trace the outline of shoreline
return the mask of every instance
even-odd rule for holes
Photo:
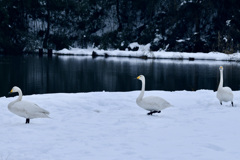
[[[137,51],[132,51],[124,50],[126,51],[118,50],[101,50],[92,48],[86,49],[74,48],[70,48],[72,49],[63,49],[58,51],[54,50],[53,54],[57,55],[76,56],[82,56],[103,57],[124,57],[131,58],[152,59],[161,59],[182,60],[187,60],[191,61],[198,60],[221,61],[240,62],[240,53],[227,54],[218,52],[201,53],[201,52],[194,53],[180,52],[157,51],[143,51],[145,50]]]

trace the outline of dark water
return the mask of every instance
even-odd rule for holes
[[[219,82],[219,71],[218,69],[220,65],[224,65],[224,84],[230,87],[234,90],[240,90],[240,64],[233,62],[194,61],[158,60],[146,60],[131,58],[96,58],[76,56],[53,56],[52,58],[44,57],[40,57],[32,55],[27,56],[0,56],[0,96],[4,96],[10,91],[13,86],[19,86],[25,95],[33,94],[54,93],[64,92],[69,93],[100,91],[125,91],[140,90],[141,86],[141,82],[135,79],[138,75],[143,74],[146,78],[146,90],[164,90],[168,91],[183,90],[192,90],[207,89],[216,90]]]

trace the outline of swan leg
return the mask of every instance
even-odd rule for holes
[[[231,103],[233,107],[233,100]]]
[[[147,113],[147,115],[152,115],[154,113],[161,113],[161,111],[149,111],[151,112]]]
[[[30,119],[27,118],[26,120],[26,124],[30,123]]]
[[[152,111],[146,114],[149,115],[151,115],[156,112]]]

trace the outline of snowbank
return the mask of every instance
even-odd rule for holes
[[[26,125],[24,119],[15,115],[8,111],[7,106],[9,102],[13,101],[16,97],[10,98],[0,97],[0,115],[1,119],[0,128],[0,157],[4,160],[30,160],[34,159],[41,160],[74,160],[78,159],[105,160],[157,160],[162,159],[166,160],[181,159],[187,160],[238,159],[240,156],[239,147],[240,149],[240,130],[239,126],[240,118],[240,109],[239,107],[240,91],[234,91],[234,99],[235,107],[231,107],[231,103],[224,103],[222,107],[217,100],[215,92],[208,90],[200,90],[195,92],[181,91],[172,92],[160,91],[147,91],[145,95],[155,95],[163,97],[174,106],[152,116],[147,116],[146,111],[136,105],[135,101],[140,91],[124,92],[99,92],[68,94],[62,93],[25,96],[22,99],[34,102],[40,106],[50,111],[51,119],[37,119],[31,120],[31,123]]]
[[[177,52],[157,51],[156,52],[150,51],[150,44],[149,44],[145,46],[139,45],[137,43],[133,43],[129,46],[131,49],[138,48],[138,50],[136,51],[130,51],[126,49],[125,51],[119,50],[102,50],[94,48],[84,49],[75,48],[59,50],[60,51],[54,51],[55,54],[66,55],[75,55],[94,56],[98,56],[125,57],[132,57],[147,58],[168,59],[175,59],[186,60],[184,59],[191,60],[205,60],[226,61],[240,61],[240,53],[228,54],[221,53],[217,52],[203,53],[191,53]]]

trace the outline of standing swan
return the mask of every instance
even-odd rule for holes
[[[48,118],[49,112],[41,108],[37,105],[31,102],[26,101],[22,101],[22,92],[20,88],[15,86],[15,88],[14,86],[10,92],[11,93],[18,92],[19,96],[16,100],[8,104],[8,109],[13,113],[21,117],[27,118],[26,119],[26,124],[29,123],[30,123],[30,119],[37,118]]]
[[[160,97],[155,96],[151,96],[143,98],[145,89],[145,77],[142,75],[141,75],[136,78],[142,81],[142,87],[141,92],[137,99],[136,100],[137,105],[149,111],[148,115],[152,115],[154,113],[160,113],[161,111],[162,110],[166,108],[171,106],[168,102]]]
[[[233,105],[233,94],[231,88],[227,87],[223,87],[223,67],[221,66],[219,67],[220,73],[220,81],[217,92],[217,97],[219,100],[221,105],[222,105],[222,101],[226,102],[231,101],[232,107]]]

